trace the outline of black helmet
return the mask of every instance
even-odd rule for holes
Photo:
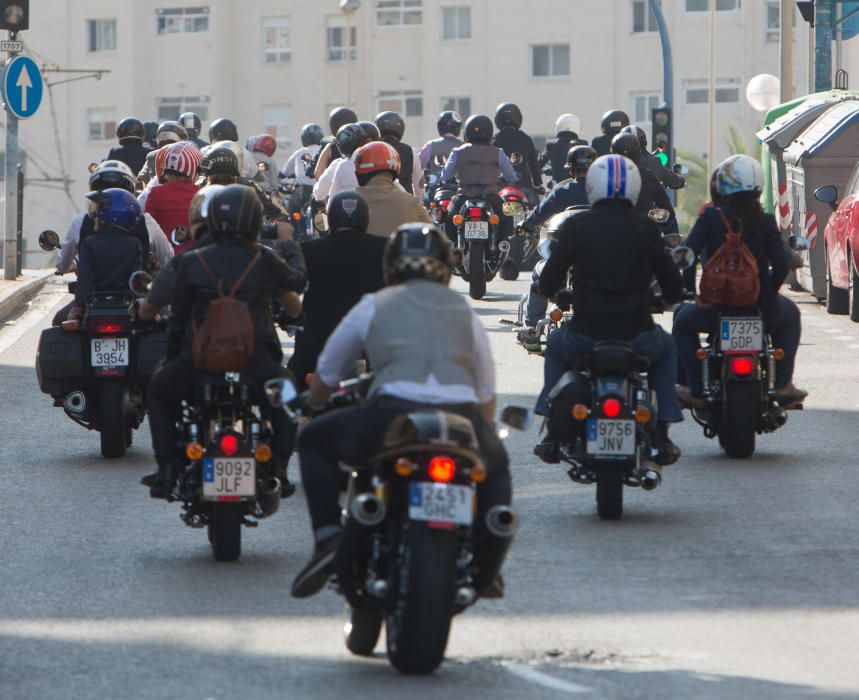
[[[146,135],[143,123],[138,119],[134,117],[126,117],[120,121],[116,129],[116,136],[121,142],[125,139],[137,139],[142,141]]]
[[[597,158],[597,153],[592,147],[585,145],[576,145],[569,149],[566,160],[566,168],[572,171],[587,171],[591,165]]]
[[[340,107],[332,110],[329,116],[329,125],[331,134],[336,135],[340,128],[344,125],[357,122],[358,120],[357,114],[352,110],[346,107]]]
[[[308,123],[302,127],[300,134],[301,146],[320,145],[324,137],[322,127],[315,123]]]
[[[646,151],[647,147],[647,136],[645,131],[637,125],[627,125],[621,131],[621,133],[632,133],[638,138],[640,145],[641,151]]]
[[[337,146],[342,154],[346,157],[351,157],[355,150],[369,141],[366,131],[356,123],[344,125],[339,129],[335,138]]]
[[[463,120],[460,114],[455,111],[448,110],[440,113],[437,123],[438,135],[443,136],[448,133],[454,134],[455,136],[459,136],[461,132],[463,124]]]
[[[156,145],[161,146],[174,142],[187,140],[188,136],[187,132],[183,126],[178,122],[174,121],[164,121],[158,128],[156,132],[155,139]]]
[[[383,252],[383,269],[386,285],[395,285],[410,279],[425,279],[438,282],[445,285],[449,283],[453,265],[453,255],[449,239],[434,226],[421,223],[409,223],[399,227],[390,236]]]
[[[160,124],[156,121],[152,120],[143,121],[144,135],[144,141],[154,146],[155,144],[155,137]]]
[[[465,124],[465,140],[471,143],[489,143],[493,135],[493,126],[492,121],[487,115],[478,114],[470,117]]]
[[[399,141],[403,138],[405,127],[403,119],[398,113],[391,111],[386,111],[377,115],[374,121],[382,137],[388,135],[393,136]]]
[[[238,177],[239,173],[238,159],[231,149],[226,147],[221,146],[208,150],[201,163],[201,171],[208,176],[220,174]]]
[[[106,160],[99,164],[89,179],[89,186],[91,191],[101,191],[112,188],[121,188],[133,194],[135,191],[135,176],[127,164],[121,161],[115,160]]]
[[[632,133],[626,132],[615,135],[611,143],[611,152],[628,158],[637,164],[640,160],[641,148],[638,137]]]
[[[180,115],[179,121],[185,128],[191,141],[199,136],[202,124],[200,117],[194,112],[189,111]]]
[[[601,122],[601,127],[602,133],[612,136],[616,134],[624,127],[630,125],[630,120],[627,114],[623,110],[616,109],[606,112],[603,116]]]
[[[370,141],[377,141],[381,140],[381,134],[379,129],[374,122],[366,121],[359,121],[355,123],[362,128]]]
[[[245,185],[237,184],[229,184],[212,196],[208,208],[207,223],[209,231],[216,236],[220,234],[238,234],[255,240],[261,227],[263,211],[258,195],[254,189]]]
[[[238,142],[239,138],[237,128],[234,122],[227,118],[218,118],[211,123],[209,129],[208,134],[210,142],[214,143],[218,141],[226,140]]]
[[[327,213],[329,224],[329,228],[332,232],[345,228],[350,228],[365,232],[369,224],[369,208],[365,199],[357,191],[348,190],[337,193],[330,198],[327,208]]]
[[[513,103],[503,103],[498,105],[495,115],[495,126],[499,129],[510,127],[517,129],[521,128],[523,121],[523,116],[518,106]]]

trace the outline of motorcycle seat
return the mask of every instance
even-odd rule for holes
[[[382,449],[369,460],[370,464],[395,456],[400,456],[411,451],[426,451],[427,446],[458,454],[472,461],[480,461],[478,454],[478,441],[471,421],[464,416],[439,410],[421,410],[398,416],[389,424],[382,441]]]
[[[592,352],[579,356],[576,367],[581,370],[586,369],[598,376],[615,375],[627,375],[633,372],[646,372],[649,368],[650,363],[647,357],[636,354],[631,344],[612,341],[602,341],[595,344]]]

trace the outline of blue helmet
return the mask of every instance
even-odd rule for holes
[[[90,201],[90,215],[101,224],[110,224],[130,232],[137,224],[142,216],[142,210],[134,196],[124,189],[116,188],[111,188],[101,191],[90,192],[87,197]]]

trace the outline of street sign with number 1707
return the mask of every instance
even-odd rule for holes
[[[5,52],[21,52],[23,49],[23,42],[14,40],[0,40],[0,51]]]

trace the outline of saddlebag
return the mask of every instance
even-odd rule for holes
[[[141,380],[146,381],[151,377],[159,363],[166,355],[168,342],[166,330],[163,332],[142,334],[136,340],[136,354],[135,367],[136,377]]]
[[[81,386],[84,370],[83,350],[80,333],[63,332],[59,327],[52,326],[42,331],[36,357],[36,371],[40,389],[43,393],[55,396],[61,396]]]
[[[550,438],[563,444],[574,444],[578,437],[583,437],[586,422],[575,420],[572,415],[572,409],[577,404],[591,405],[591,387],[589,381],[577,371],[567,371],[551,391],[549,396],[550,404],[547,420],[547,431]]]

